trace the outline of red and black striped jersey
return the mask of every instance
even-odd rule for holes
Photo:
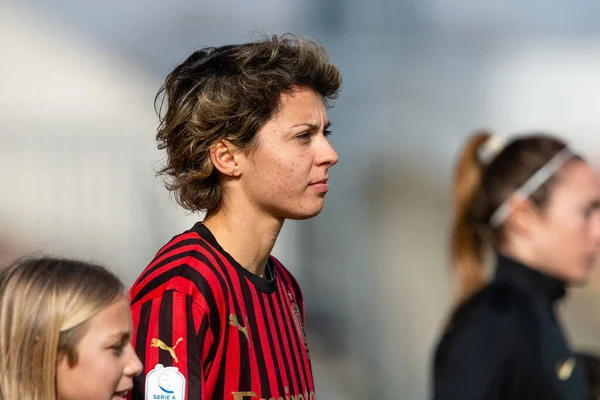
[[[134,327],[133,344],[144,366],[144,373],[136,378],[132,396],[133,400],[144,399],[146,392],[146,376],[158,363],[165,367],[176,367],[185,379],[184,395],[187,400],[222,399],[236,400],[294,398],[307,400],[315,398],[311,364],[304,329],[304,315],[302,295],[296,280],[273,256],[269,258],[264,279],[252,274],[236,262],[219,244],[203,223],[197,223],[192,229],[175,237],[159,251],[131,288],[129,295]],[[162,386],[165,396],[154,394],[148,397],[157,400],[183,400]]]

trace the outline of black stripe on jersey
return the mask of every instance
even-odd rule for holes
[[[229,287],[222,275],[228,277],[227,269],[220,261],[217,255],[208,248],[206,242],[201,240],[195,243],[205,251],[195,250],[183,253],[186,257],[189,256],[201,262],[213,272],[219,283],[224,296],[225,312],[221,320],[219,315],[219,309],[215,300],[211,303],[207,302],[209,310],[215,310],[211,314],[210,322],[209,326],[213,332],[214,341],[206,357],[206,362],[203,366],[207,374],[213,368],[219,368],[219,375],[215,384],[215,390],[213,396],[216,399],[224,398],[225,375],[226,369],[226,358],[224,355],[220,366],[212,364],[221,340],[220,335],[220,326],[222,321],[228,321],[230,311],[229,296],[233,294],[234,298],[236,293],[230,292]],[[215,266],[213,261],[209,260],[206,252],[211,254],[220,266],[220,272]],[[226,327],[224,333],[223,343],[228,343],[230,330]],[[202,278],[206,283],[204,276],[198,273]],[[210,286],[207,286],[211,294]],[[237,312],[239,316],[239,310]]]
[[[285,341],[284,334],[280,329],[276,312],[276,307],[274,303],[277,301],[276,294],[271,295],[267,296],[269,304],[273,314],[272,314],[274,322],[276,333],[279,340],[280,352],[284,365],[288,383],[289,383],[289,388],[292,393],[297,393],[291,374],[293,368],[290,364],[291,360],[287,357],[285,349]],[[281,322],[285,325],[284,316],[283,314]],[[293,358],[293,355],[290,356]]]
[[[260,277],[252,273],[242,266],[228,253],[222,248],[210,230],[202,223],[197,223],[192,230],[197,233],[213,248],[226,259],[229,265],[230,265],[237,271],[237,275],[244,276],[253,283],[257,290],[266,293],[273,293],[277,287],[277,283],[275,279],[275,275],[273,275],[273,280],[268,280]],[[269,263],[267,263],[267,267],[269,268]]]
[[[182,253],[178,253],[166,258],[155,265],[151,268],[146,271],[138,278],[137,282],[141,283],[150,275],[157,270],[177,260],[185,258],[187,256],[189,256],[192,251],[187,251]],[[201,244],[199,243],[204,242],[199,237],[194,239],[187,239],[167,248],[163,253],[172,251],[185,246]]]
[[[193,244],[201,238],[195,237],[191,237],[187,239],[184,239],[174,244],[173,241],[182,236],[190,235],[191,231],[187,231],[182,233],[171,238],[167,244],[157,252],[153,259],[158,259],[166,253],[172,250],[182,246]]]
[[[288,320],[290,323],[290,329],[293,329],[296,334],[291,336],[296,339],[291,343],[296,349],[299,355],[299,360],[300,364],[299,366],[303,374],[306,387],[308,387],[310,382],[308,378],[308,372],[305,365],[304,361],[304,357],[307,351],[300,333],[298,330],[297,322],[295,314],[291,308],[292,307],[286,307],[286,312],[287,310],[289,316]],[[287,294],[282,293],[284,290],[280,291],[280,296],[286,296]],[[286,289],[286,291],[290,289]]]
[[[187,325],[186,330],[187,336],[186,340],[187,348],[188,392],[186,398],[189,399],[199,399],[203,398],[202,393],[202,386],[203,376],[200,365],[201,365],[202,344],[208,327],[208,318],[206,314],[203,314],[197,335],[195,329],[193,311],[193,300],[191,296],[186,295],[186,317]]]
[[[172,333],[173,321],[173,291],[170,290],[163,293],[160,305],[158,327],[158,338],[168,346],[172,347],[176,344],[173,341]],[[166,351],[158,350],[159,359],[159,363],[166,367],[169,366],[173,366],[174,360],[170,353]]]
[[[284,394],[284,386],[283,381],[281,375],[284,372],[279,370],[279,364],[276,349],[274,343],[272,330],[269,324],[267,307],[265,306],[264,297],[261,293],[258,293],[259,305],[261,308],[266,328],[266,332],[268,340],[269,348],[269,352],[273,360],[274,367],[277,372],[276,376],[279,394]],[[277,324],[277,319],[273,314],[272,316],[276,326]]]
[[[291,275],[288,271],[284,271],[286,281],[290,283],[293,287],[292,292],[294,296],[297,305],[301,313],[302,319],[305,324],[304,318],[305,320],[304,309],[304,301],[301,293],[302,293],[300,288],[297,282]]]
[[[240,337],[240,363],[239,390],[243,391],[251,389],[251,380],[248,342]],[[213,256],[223,273],[231,290],[230,294],[233,298],[233,302],[235,309],[236,316],[241,317],[240,301],[244,299],[237,299],[234,286],[232,282],[232,278],[229,273],[228,269],[213,248],[207,242],[203,242],[199,245],[202,247]],[[224,386],[225,372],[225,358],[224,356],[220,375],[218,379],[220,383],[217,387],[223,390]],[[216,267],[211,263],[206,264],[212,269]],[[217,396],[215,392],[215,398],[222,398]],[[238,275],[237,279],[241,281]],[[241,331],[238,335],[242,335]]]
[[[284,327],[285,333],[290,350],[290,355],[292,359],[295,359],[294,345],[292,340],[292,336],[288,328],[289,322],[287,317],[286,319],[285,304],[285,298],[281,298],[282,291],[286,289],[283,288],[277,291],[278,296],[278,303],[282,320]],[[300,377],[300,373],[299,369],[302,365],[298,365],[293,368],[296,376],[296,380],[298,387],[295,388],[296,392],[302,391],[301,385],[302,381]],[[295,360],[299,363],[301,363],[301,357]]]
[[[142,297],[151,292],[175,277],[182,277],[192,282],[203,295],[208,307],[210,311],[210,327],[215,338],[220,338],[220,320],[219,310],[210,286],[204,276],[194,268],[185,264],[183,264],[161,274],[146,284],[143,288],[133,300],[132,305]]]
[[[256,355],[257,365],[259,373],[261,385],[261,392],[263,398],[271,398],[271,391],[269,383],[269,377],[264,354],[263,352],[261,339],[257,322],[256,314],[254,309],[255,305],[247,282],[245,279],[240,279],[242,294],[245,302],[249,328],[255,344],[254,349]],[[257,296],[261,297],[263,293],[257,292]],[[256,346],[256,342],[260,342],[258,346]]]
[[[197,333],[196,340],[198,344],[200,353],[198,354],[202,355],[203,351],[203,344],[206,337],[206,333],[208,332],[209,327],[209,323],[207,315],[204,315]],[[214,358],[214,354],[212,358],[207,357],[202,365],[202,369],[203,373],[207,374],[210,366]],[[214,338],[213,341],[217,341],[221,339],[218,338]]]
[[[150,317],[152,309],[152,301],[149,301],[141,305],[139,320],[137,329],[136,342],[136,352],[141,358],[145,359],[146,355],[146,349],[147,337],[149,330],[149,325]]]
[[[152,307],[152,301],[149,301],[141,305],[139,324],[137,328],[136,343],[135,351],[141,360],[145,360],[146,356],[146,347],[150,316]],[[147,372],[145,369],[145,361],[142,363],[143,369],[141,373],[134,377],[134,390],[132,394],[132,400],[144,400],[145,382],[145,376]]]
[[[206,293],[211,295],[213,299],[212,303],[207,300],[208,307],[211,311],[210,324],[210,328],[213,332],[214,341],[208,352],[205,362],[203,366],[204,372],[208,373],[214,366],[211,364],[215,356],[221,340],[220,333],[221,320],[219,316],[219,309],[213,294],[204,276],[192,267],[185,265],[195,270],[205,283],[208,289]],[[229,301],[229,292],[228,287],[220,272],[216,269],[211,260],[209,260],[206,254],[198,250],[194,250],[185,253],[186,256],[190,256],[202,263],[211,270],[221,286],[221,290],[224,296],[225,310],[224,317],[227,322],[230,310]],[[228,341],[229,330],[225,328],[224,335],[224,344]],[[189,278],[194,282],[199,289],[201,293],[205,294],[200,288],[194,278]],[[217,383],[216,387],[220,388],[224,387],[224,374],[222,384]],[[218,367],[224,372],[224,364]],[[222,266],[223,274],[227,274]],[[197,244],[206,244],[202,241]],[[174,273],[175,277],[179,274]],[[173,268],[177,270],[178,266]],[[165,275],[165,272],[159,276]],[[223,358],[223,363],[225,362],[225,358]]]
[[[304,358],[307,354],[308,350],[304,343],[302,335],[299,331],[298,322],[295,313],[290,307],[286,307],[289,314],[289,319],[291,324],[291,328],[295,330],[296,334],[294,335],[295,339],[295,345],[299,355],[301,361],[300,366],[303,373],[305,383],[308,388],[310,382],[308,374],[312,373],[306,369],[307,368],[304,362]],[[304,330],[303,326],[299,329]]]
[[[219,315],[219,309],[213,299],[213,303],[208,303],[209,310],[215,310],[211,313],[210,324],[210,328],[213,332],[214,341],[203,365],[204,373],[208,375],[212,368],[219,368],[219,374],[215,383],[213,397],[215,399],[225,398],[224,392],[226,365],[226,356],[223,355],[220,366],[213,364],[214,358],[220,342],[221,338],[219,334],[215,334],[215,324],[220,333],[220,319],[215,319],[212,314]],[[229,299],[230,291],[221,274],[209,259],[206,254],[196,250],[185,253],[198,260],[211,270],[218,280],[222,290],[225,306],[224,321],[228,320],[230,310]],[[224,331],[223,343],[228,343],[230,330],[226,327]],[[217,260],[219,259],[213,252],[205,248],[205,242],[199,240],[198,244],[211,254]],[[222,265],[221,270],[223,275],[228,276],[227,271]],[[204,281],[206,279],[200,275]]]

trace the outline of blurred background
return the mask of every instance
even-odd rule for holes
[[[305,293],[308,332],[319,399],[426,399],[429,393],[431,355],[450,304],[452,280],[447,268],[447,236],[450,217],[450,181],[453,160],[467,135],[477,128],[490,128],[501,134],[539,129],[563,135],[598,167],[600,151],[600,22],[600,3],[594,0],[519,1],[459,0],[348,0],[162,1],[0,0],[0,183],[0,264],[22,255],[43,254],[78,257],[108,265],[130,285],[164,243],[203,217],[181,212],[154,173],[163,160],[154,143],[157,121],[152,101],[166,74],[196,48],[252,40],[258,31],[266,34],[292,32],[318,40],[327,48],[344,75],[344,88],[330,115],[334,133],[331,140],[342,161],[330,171],[330,190],[324,211],[316,219],[301,222],[287,221],[274,253],[297,275]],[[574,290],[562,311],[573,345],[579,350],[600,353],[600,274],[598,270],[586,288]]]

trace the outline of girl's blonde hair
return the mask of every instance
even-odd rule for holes
[[[76,366],[78,356],[76,347],[86,330],[88,320],[100,311],[114,303],[124,292],[123,284],[116,276],[102,267],[78,261],[54,258],[22,259],[0,271],[0,400],[57,400],[56,373],[57,365],[65,356],[70,366]]]

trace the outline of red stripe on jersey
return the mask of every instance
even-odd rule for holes
[[[236,388],[240,391],[251,389],[249,388],[239,388],[239,384],[241,379],[241,374],[250,374],[250,382],[255,382],[254,379],[258,378],[255,357],[251,352],[250,339],[251,332],[249,328],[247,319],[242,317],[246,315],[246,307],[240,287],[239,277],[234,268],[227,259],[218,253],[221,261],[227,269],[230,287],[233,292],[229,297],[230,310],[231,316],[235,316],[238,326],[232,326],[231,322],[225,329],[231,329],[229,340],[233,340],[233,343],[237,343],[227,353],[227,371],[225,379],[225,388]],[[241,370],[242,357],[244,357],[255,362],[250,364],[250,371],[245,371]],[[247,354],[242,354],[242,341],[244,341],[247,349]],[[230,368],[231,364],[235,364],[236,369]],[[227,316],[229,322],[230,316]]]
[[[297,359],[300,363],[299,369],[304,389],[308,387],[310,370],[307,370],[308,366],[308,359],[301,332],[296,319],[296,315],[293,310],[291,301],[288,295],[292,291],[288,288],[289,292],[284,293],[286,294],[281,293],[286,303],[285,311],[287,315],[287,322],[290,329],[293,329],[292,342],[292,346],[296,355]]]
[[[295,315],[290,315],[291,321],[294,325],[295,330],[297,333],[297,341],[295,341],[299,353],[306,355],[302,357],[303,363],[303,370],[304,374],[303,377],[308,380],[309,388],[313,387],[313,382],[312,371],[308,355],[306,354],[308,350],[305,346],[302,332],[298,332],[298,328],[296,325],[296,320]],[[287,270],[278,262],[279,271],[283,272],[282,274],[297,306],[299,301],[295,288],[299,291],[299,287],[292,281],[293,279]],[[301,317],[302,331],[304,328],[305,315],[304,312],[304,303],[302,300],[302,312]],[[285,296],[288,307],[288,311],[293,314],[292,306],[288,296]]]
[[[292,308],[287,292],[288,288],[278,290],[278,294],[283,305],[285,315],[283,319],[287,326],[291,341],[290,346],[292,350],[294,359],[299,363],[295,366],[299,372],[300,380],[300,392],[303,393],[307,383],[305,379],[305,375],[304,366],[302,362],[302,354],[298,348],[298,329],[295,322],[295,317],[292,313]]]
[[[289,367],[292,369],[291,374],[292,381],[290,386],[290,390],[294,393],[298,393],[300,388],[295,376],[293,372],[294,364],[294,360],[297,360],[292,355],[286,333],[285,326],[284,317],[281,313],[281,303],[278,296],[274,295],[273,299],[275,310],[275,314],[277,317],[277,323],[280,329],[281,335],[281,341],[283,342],[285,351],[285,355],[288,361]],[[277,292],[279,292],[279,287]]]
[[[152,305],[150,315],[150,320],[148,326],[148,331],[146,341],[146,347],[145,362],[144,362],[146,374],[152,370],[159,362],[159,349],[151,346],[153,338],[158,338],[159,325],[158,325],[160,309],[162,298],[157,298],[152,301]]]
[[[186,378],[188,375],[188,356],[187,352],[188,346],[187,317],[186,295],[176,292],[173,293],[172,308],[172,343],[168,343],[167,345],[171,346],[177,358],[177,362],[173,364]]]
[[[141,307],[136,307],[131,309],[132,326],[134,327],[138,327],[140,323],[140,319]],[[135,344],[137,339],[138,333],[138,329],[134,328],[132,334],[132,343],[135,349]]]
[[[219,314],[220,318],[220,336],[217,338],[213,336],[212,329],[208,329],[205,338],[204,343],[199,344],[202,352],[202,358],[201,363],[207,360],[211,347],[215,341],[223,341],[225,338],[225,329],[228,329],[228,316],[225,315],[226,309],[224,305],[226,294],[221,286],[219,279],[226,281],[225,271],[218,267],[215,268],[216,272],[202,261],[193,257],[186,257],[187,264],[195,268],[201,273],[208,283],[217,305],[217,310],[206,309],[209,319],[211,312]],[[229,369],[228,357],[230,349],[224,346],[218,346],[213,358],[207,365],[207,371],[204,375],[207,398],[212,398],[214,392],[216,388],[220,372],[219,368],[224,357],[226,361],[226,368]],[[194,250],[206,257],[213,266],[217,266],[215,258],[204,247],[197,245]],[[235,362],[239,370],[239,356]],[[230,298],[230,307],[232,302]]]
[[[192,296],[194,300],[201,308],[206,309],[208,308],[204,295],[200,292],[195,284],[187,278],[179,276],[175,276],[169,280],[152,290],[136,301],[135,304],[142,304],[152,299],[160,296],[165,292],[169,290],[176,290],[179,292]],[[130,293],[130,302],[133,301],[133,297]]]
[[[269,340],[267,336],[267,329],[269,329],[266,324],[266,320],[267,320],[263,314],[256,291],[251,291],[252,298],[252,302],[254,306],[255,315],[261,344],[264,344],[264,349],[268,349]],[[269,351],[263,351],[267,375],[269,377],[276,377],[277,375],[274,363],[273,354]],[[276,380],[272,378],[269,381],[271,394],[278,393],[278,388]],[[253,383],[255,378],[253,376]]]
[[[147,271],[148,270],[159,267],[157,266],[164,262],[169,258],[176,256],[180,254],[195,250],[198,246],[195,242],[190,244],[175,246],[171,246],[158,258],[152,261],[152,263],[147,267]],[[192,240],[194,242],[201,240],[201,239],[197,237]]]
[[[290,388],[291,382],[287,379],[287,374],[291,375],[291,371],[285,367],[284,362],[283,355],[281,350],[283,346],[283,332],[281,335],[277,335],[273,334],[273,338],[277,362],[278,366],[284,386]],[[267,300],[268,295],[264,295],[265,301],[265,307],[267,311],[267,317],[269,326],[274,327],[276,326],[273,317],[276,313],[276,311],[272,309],[270,304]]]
[[[225,294],[219,281],[219,277],[225,281],[225,277],[222,271],[218,267],[217,269],[218,275],[208,266],[202,261],[192,257],[185,259],[189,265],[201,273],[207,281],[210,287],[210,290],[215,298],[216,303],[220,305],[225,303]],[[198,251],[204,255],[215,265],[214,259],[211,254],[207,252],[203,247]],[[219,311],[225,311],[220,309]]]
[[[240,359],[241,361],[240,345],[240,341],[247,339],[242,339],[242,335],[238,333],[235,327],[229,327],[229,326],[224,329],[232,329],[228,338],[230,344],[225,355],[226,362],[225,363],[225,369],[224,388],[238,388],[239,384],[241,370]],[[224,393],[225,396],[229,396],[229,393]]]
[[[204,226],[200,224],[190,231],[176,237],[160,250],[130,291],[130,299],[136,300],[132,307],[132,317],[139,330],[134,333],[135,340],[140,339],[135,349],[142,357],[147,373],[161,360],[170,360],[169,351],[151,346],[151,340],[160,333],[179,359],[172,364],[187,378],[190,400],[217,398],[229,399],[244,392],[254,392],[258,398],[292,398],[313,390],[310,364],[288,295],[289,290],[300,309],[301,317],[304,321],[303,303],[299,288],[294,279],[276,259],[272,258],[276,281],[268,281],[252,276],[225,253]],[[136,394],[143,387],[143,380],[137,379]]]
[[[159,261],[162,257],[166,251],[175,246],[179,243],[186,240],[191,239],[196,239],[200,238],[197,232],[190,231],[181,234],[175,237],[171,240],[158,251],[155,255],[153,260],[149,266],[147,266],[151,268],[155,263],[155,261]]]
[[[252,385],[255,382],[260,382],[260,378],[258,368],[255,351],[253,346],[249,345],[255,341],[252,334],[247,317],[247,309],[245,300],[241,289],[240,276],[228,260],[222,255],[220,255],[221,261],[225,264],[228,269],[233,291],[238,300],[238,304],[240,315],[235,315],[240,325],[242,324],[246,334],[237,334],[239,341],[246,340],[248,351],[247,357],[248,357],[250,364],[250,371],[246,372],[250,374],[250,381]],[[237,346],[240,352],[238,360],[240,361],[243,355],[241,352],[241,346]],[[232,304],[231,305],[230,311],[234,312],[236,310]],[[232,303],[233,302],[233,296],[229,296]],[[256,343],[262,343],[256,338]],[[253,303],[247,306],[253,307]],[[240,382],[240,376],[236,379]],[[246,316],[245,320],[242,316]]]
[[[198,260],[193,257],[185,256],[176,259],[153,270],[153,267],[148,267],[140,276],[132,288],[132,297],[137,296],[138,292],[157,277],[170,270],[186,263],[190,259]],[[190,245],[175,249],[172,254],[168,254],[164,257],[165,259],[177,254],[182,254],[197,249],[199,245]],[[146,273],[152,270],[149,275]]]
[[[189,232],[180,235],[174,238],[160,249],[155,255],[150,264],[145,268],[144,272],[148,271],[167,258],[174,255],[178,253],[176,245],[185,240],[193,239],[200,240],[199,235],[195,232]],[[140,283],[139,279],[144,276],[143,272],[134,283],[132,287],[138,286]],[[194,247],[194,245],[187,246],[181,246],[178,248],[187,247]],[[171,251],[171,253],[167,252]]]
[[[194,329],[195,333],[198,333],[200,328],[201,323],[203,318],[206,313],[203,309],[200,308],[197,304],[193,303],[192,306],[193,306],[191,312],[192,312],[192,316],[194,323]],[[206,338],[205,336],[205,340],[207,340]]]

